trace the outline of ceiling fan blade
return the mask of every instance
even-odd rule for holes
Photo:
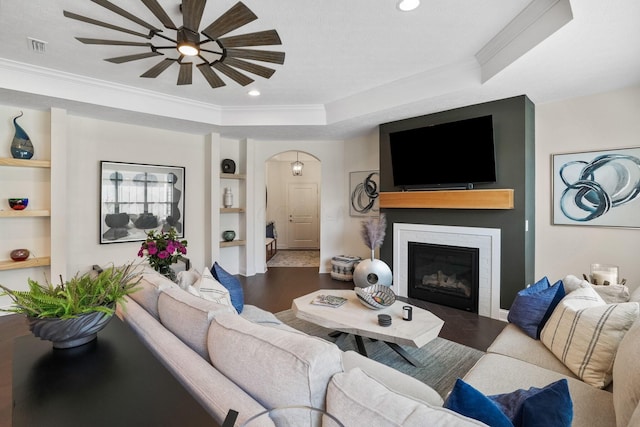
[[[203,12],[206,4],[206,0],[182,0],[183,26],[197,33],[199,28]]]
[[[175,25],[171,19],[157,1],[158,0],[141,0],[144,4],[156,17],[166,28],[173,29],[177,29],[176,25]]]
[[[254,80],[247,76],[230,67],[222,62],[216,62],[211,65],[212,67],[226,75],[230,78],[235,81],[242,86],[245,86],[253,82]]]
[[[152,37],[152,34],[145,34],[137,32],[121,27],[90,18],[67,11],[63,11],[63,15],[68,18],[78,20],[87,23],[118,31],[149,39]]]
[[[90,0],[95,3],[107,9],[148,29],[152,31],[161,31],[155,27],[143,20],[137,17],[125,10],[112,3],[107,0]]]
[[[270,45],[278,45],[282,44],[278,34],[276,30],[268,30],[264,31],[235,36],[227,37],[218,39],[218,42],[225,48],[236,47]]]
[[[197,67],[205,78],[212,88],[216,88],[220,87],[225,86],[224,82],[213,70],[208,63],[197,64]]]
[[[163,54],[153,51],[149,52],[145,52],[145,53],[129,55],[104,59],[106,61],[118,64],[147,58],[157,56]]]
[[[143,46],[152,47],[152,43],[138,42],[134,42],[115,40],[97,39],[76,37],[77,40],[85,44],[100,45],[108,45],[131,46]]]
[[[285,52],[267,51],[260,50],[242,49],[232,49],[226,49],[227,57],[241,58],[260,61],[280,64],[284,63],[285,56]]]
[[[175,59],[166,58],[145,72],[140,77],[150,78],[154,78],[159,75],[176,61]]]
[[[231,8],[203,30],[202,33],[211,39],[216,40],[223,35],[251,22],[258,18],[247,6],[245,6],[242,2],[238,2]]]
[[[192,65],[194,64],[190,63],[180,63],[180,68],[177,83],[177,85],[188,85],[192,84]]]
[[[223,61],[226,65],[244,70],[256,75],[266,78],[270,78],[275,72],[273,69],[239,59],[226,57]]]

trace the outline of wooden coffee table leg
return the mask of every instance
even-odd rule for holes
[[[422,365],[418,360],[413,357],[405,350],[397,344],[388,342],[385,341],[386,344],[409,363],[416,367],[422,367]]]
[[[367,353],[362,337],[358,335],[354,335],[356,342],[357,347],[360,354],[366,357],[368,357]]]

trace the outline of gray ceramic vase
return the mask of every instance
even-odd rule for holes
[[[392,286],[392,273],[388,265],[383,261],[376,259],[367,259],[358,263],[353,272],[353,280],[355,285],[363,288],[374,285]]]

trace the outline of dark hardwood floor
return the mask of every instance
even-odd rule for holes
[[[287,268],[283,267],[272,268],[266,273],[248,277],[239,277],[244,289],[245,302],[275,313],[291,308],[291,303],[293,299],[319,289],[353,289],[353,283],[334,280],[327,274],[318,274],[316,267]],[[484,351],[504,327],[505,323],[463,311],[415,300],[407,300],[412,304],[429,310],[445,321],[440,337]],[[12,373],[13,339],[30,333],[23,316],[19,315],[0,316],[0,426],[11,426],[12,385],[11,381]]]

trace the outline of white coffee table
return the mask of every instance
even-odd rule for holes
[[[397,301],[389,307],[379,310],[373,310],[366,307],[361,303],[353,290],[322,289],[293,300],[292,307],[296,317],[326,328],[355,336],[359,352],[366,356],[366,351],[362,337],[383,341],[407,361],[415,366],[420,366],[419,362],[409,355],[401,346],[420,348],[438,336],[444,321],[428,311],[401,301]],[[315,305],[311,303],[318,294],[342,296],[347,299],[346,303],[337,308]],[[392,319],[392,325],[385,327],[378,325],[378,314],[389,314]],[[413,306],[412,321],[406,321],[402,319],[403,306]]]

